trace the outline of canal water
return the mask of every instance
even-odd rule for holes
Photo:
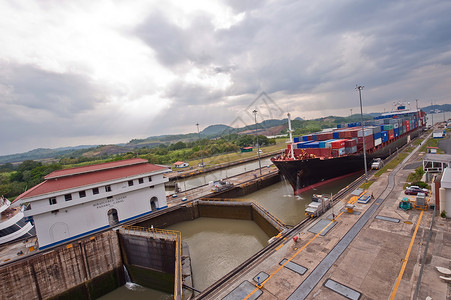
[[[226,178],[235,176],[249,171],[258,169],[259,165],[258,160],[253,161],[245,163],[227,168],[222,169],[204,174],[178,180],[177,183],[178,187],[183,191],[198,187],[207,184],[212,181],[221,180]],[[261,164],[262,168],[265,167],[270,166],[272,163],[269,158],[261,159]],[[166,187],[166,194],[171,194],[174,192],[174,188]]]
[[[169,229],[181,231],[183,241],[188,242],[192,262],[194,288],[202,291],[248,258],[267,245],[269,238],[253,221],[206,218],[200,218],[192,221],[179,223],[167,228]],[[291,187],[287,181],[282,181],[241,198],[244,201],[254,201],[260,204],[287,225],[296,225],[305,218],[304,212],[305,208],[310,202],[313,194],[322,194],[333,195],[356,179],[360,174],[337,180],[295,196]],[[146,299],[169,299],[170,295],[166,295],[159,292],[144,288],[131,289],[124,286],[101,298],[106,300],[115,299],[121,299],[125,297],[149,297]]]

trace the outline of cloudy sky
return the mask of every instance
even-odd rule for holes
[[[450,103],[451,79],[451,1],[422,0],[372,1],[331,0],[317,1],[210,0],[200,1],[126,1],[114,0],[40,1],[0,1],[0,155],[22,152],[40,147],[47,148],[85,144],[117,143],[155,135],[195,132],[197,122],[201,130],[211,124],[248,124],[253,122],[251,111],[257,107],[259,120],[272,117],[283,118],[288,111],[293,117],[312,118],[330,115],[347,115],[358,112],[359,99],[356,84],[364,85],[363,102],[366,112],[390,110],[394,101],[402,100],[414,103],[417,98],[420,106]]]

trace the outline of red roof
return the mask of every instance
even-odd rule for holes
[[[173,164],[175,165],[179,165],[184,164],[186,163],[182,161],[178,161]]]
[[[93,172],[101,170],[116,168],[130,165],[148,163],[148,161],[144,159],[139,158],[130,159],[110,162],[92,165],[78,167],[67,169],[57,170],[45,176],[45,179],[51,179],[78,174]]]
[[[37,185],[18,196],[14,201],[22,199],[69,189],[124,178],[168,169],[166,167],[150,164],[145,159],[129,159],[131,160],[126,160],[101,164],[62,170],[55,171],[47,176],[45,181]]]

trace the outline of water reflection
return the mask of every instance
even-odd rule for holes
[[[156,290],[149,289],[133,283],[127,283],[127,284],[97,299],[104,300],[122,300],[124,299],[143,300],[153,299],[158,300],[171,300],[175,297],[173,295],[164,293]]]
[[[306,191],[296,196],[293,195],[293,190],[290,184],[285,180],[253,193],[239,199],[257,202],[287,225],[296,225],[305,218],[304,211],[307,205],[311,202],[311,198],[313,194],[334,194],[349,184],[362,174],[357,174],[331,182],[322,186]]]

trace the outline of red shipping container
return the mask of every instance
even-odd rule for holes
[[[307,139],[308,141],[312,141],[313,140],[313,136],[311,135],[307,135]]]
[[[392,129],[388,131],[389,139],[390,140],[394,139],[395,135],[394,137],[394,130]]]
[[[357,140],[353,139],[347,139],[349,140],[345,140],[345,146],[346,148],[350,148],[357,145]]]
[[[337,149],[345,147],[345,140],[343,139],[339,140],[337,140],[330,143],[332,148],[333,149]]]
[[[410,131],[410,125],[408,122],[406,125],[406,130],[407,132]]]
[[[362,130],[360,129],[354,129],[350,131],[350,137],[358,137],[358,132]]]
[[[373,135],[370,135],[365,137],[365,148],[366,150],[370,149],[374,147],[374,144]],[[358,139],[358,147],[359,149],[363,149],[363,139],[364,138],[360,137]]]

